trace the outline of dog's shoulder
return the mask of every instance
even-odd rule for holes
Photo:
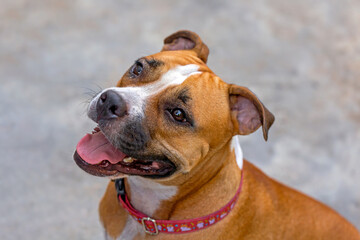
[[[262,229],[267,232],[272,232],[278,235],[275,237],[283,239],[360,239],[359,234],[353,225],[352,225],[336,212],[324,204],[308,196],[269,177],[259,169],[247,161],[244,161],[244,189],[254,205],[252,209],[257,212],[251,214],[254,216],[253,223],[257,225],[256,229]]]

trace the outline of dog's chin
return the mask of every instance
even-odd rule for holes
[[[95,128],[93,134],[88,134],[81,139],[78,144],[74,155],[74,159],[77,165],[86,172],[93,175],[101,177],[108,177],[112,179],[122,178],[127,176],[134,175],[150,178],[165,178],[170,176],[176,172],[176,165],[165,156],[164,155],[138,154],[131,154],[125,153],[112,145],[98,128]]]

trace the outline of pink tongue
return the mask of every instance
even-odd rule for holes
[[[77,152],[83,160],[92,165],[101,163],[104,160],[108,160],[110,163],[115,164],[123,160],[126,155],[113,147],[102,133],[103,132],[97,132],[97,133],[85,135],[79,142],[76,148]]]

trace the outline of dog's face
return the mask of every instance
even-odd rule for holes
[[[180,31],[165,39],[165,45],[160,53],[137,59],[114,88],[105,89],[91,100],[88,110],[88,116],[94,121],[98,123],[99,128],[91,135],[85,136],[78,144],[75,159],[78,165],[87,172],[98,176],[123,177],[127,175],[137,175],[164,180],[187,174],[201,162],[206,161],[207,156],[229,142],[232,136],[238,134],[250,134],[263,124],[264,137],[273,121],[273,117],[253,94],[245,88],[226,84],[209,69],[206,64],[208,49],[196,34],[188,31]]]

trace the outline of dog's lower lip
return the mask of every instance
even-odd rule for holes
[[[170,175],[175,172],[176,168],[172,162],[168,160],[144,160],[132,159],[132,161],[127,163],[122,161],[118,163],[113,164],[106,160],[104,160],[98,164],[94,165],[88,163],[83,160],[75,150],[74,159],[78,166],[87,172],[93,175],[98,176],[112,176],[121,173],[132,175],[137,175],[155,178],[165,177]]]

